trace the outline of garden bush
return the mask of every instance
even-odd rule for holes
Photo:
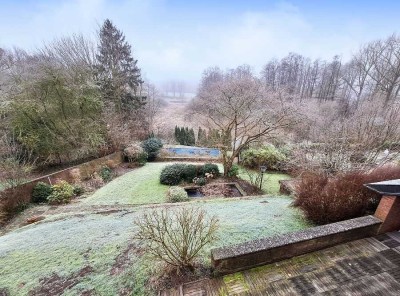
[[[203,178],[208,176],[216,177],[220,175],[218,166],[215,164],[206,164],[201,166],[188,164],[172,164],[174,165],[169,165],[163,168],[160,175],[160,183],[166,185],[177,185],[183,181],[189,182],[193,182],[194,178],[199,177]]]
[[[74,185],[73,188],[73,193],[75,196],[79,196],[83,194],[85,191],[84,187],[80,185]]]
[[[210,163],[206,163],[208,164],[205,164],[200,168],[199,175],[204,176],[208,173],[208,174],[212,174],[214,177],[218,177],[220,174],[218,165]]]
[[[144,213],[142,219],[137,219],[134,223],[138,226],[139,230],[135,237],[142,245],[147,254],[151,255],[154,259],[163,261],[169,265],[175,267],[178,271],[188,269],[193,271],[195,261],[206,245],[216,239],[216,233],[218,229],[218,220],[214,217],[207,218],[205,211],[197,208],[182,207],[178,209],[170,209],[154,210]]]
[[[167,192],[167,199],[168,201],[173,203],[177,202],[181,202],[188,201],[189,199],[188,195],[184,188],[177,186],[171,186]]]
[[[104,182],[108,182],[111,181],[111,180],[113,176],[112,171],[108,166],[104,166],[100,171],[99,174],[102,179]]]
[[[33,189],[31,196],[32,198],[32,202],[36,203],[47,202],[47,200],[48,196],[52,193],[52,189],[51,185],[43,182],[38,182]]]
[[[326,224],[362,216],[370,212],[374,212],[380,200],[380,195],[365,187],[364,184],[369,183],[400,178],[400,166],[388,166],[377,168],[370,172],[363,172],[357,171],[339,174],[335,176],[331,177],[323,173],[314,172],[310,173],[303,173],[301,180],[296,187],[296,198],[294,205],[300,207],[304,212],[307,218],[317,224]]]
[[[143,142],[142,145],[143,149],[145,150],[148,155],[148,160],[150,161],[155,160],[160,150],[163,146],[161,140],[155,137],[151,137]]]
[[[178,185],[182,180],[184,175],[184,171],[186,166],[185,164],[172,164],[174,165],[169,165],[163,168],[160,175],[160,183],[166,185]]]
[[[202,177],[196,177],[193,179],[193,183],[197,185],[202,186],[206,185],[206,178]]]
[[[261,148],[251,148],[243,152],[241,156],[242,158],[242,165],[246,167],[254,169],[258,169],[260,165],[266,165],[269,170],[281,170],[282,166],[287,159],[285,155],[272,145],[268,145]]]
[[[228,176],[231,177],[236,177],[239,173],[239,166],[237,164],[233,164],[228,173]]]
[[[69,203],[74,194],[74,187],[66,181],[62,181],[52,186],[52,192],[48,197],[47,199],[50,204],[58,204]]]
[[[182,178],[187,182],[192,182],[193,180],[197,175],[197,167],[194,165],[188,164],[186,165],[185,165],[183,169],[183,173]]]
[[[0,225],[10,219],[16,214],[26,209],[29,204],[29,200],[32,196],[26,195],[25,188],[21,187],[15,187],[6,189],[0,192]]]
[[[131,163],[136,163],[142,166],[146,164],[148,156],[148,154],[144,149],[139,143],[133,143],[124,149],[123,153],[125,160]]]

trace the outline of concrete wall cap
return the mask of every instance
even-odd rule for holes
[[[213,260],[220,260],[240,256],[246,254],[256,253],[265,250],[284,246],[299,242],[310,240],[317,238],[335,234],[366,227],[382,223],[381,220],[373,216],[366,216],[343,221],[315,227],[295,232],[250,241],[236,245],[212,249],[211,253]]]

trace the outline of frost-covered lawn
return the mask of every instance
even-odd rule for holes
[[[123,204],[137,204],[160,203],[164,202],[166,193],[168,186],[159,183],[159,178],[162,168],[173,163],[161,162],[154,162],[150,163],[147,163],[144,167],[138,168],[115,179],[98,190],[84,202],[90,204],[102,205]]]
[[[10,295],[23,295],[44,293],[46,286],[68,286],[62,295],[80,295],[91,290],[91,295],[145,295],[150,292],[145,291],[146,282],[152,269],[155,269],[154,264],[145,259],[132,242],[132,238],[136,231],[133,221],[139,218],[145,207],[128,208],[101,214],[66,214],[62,216],[49,216],[42,222],[36,225],[30,225],[0,237],[0,292],[7,290]],[[208,263],[209,248],[237,243],[252,239],[299,230],[309,227],[300,212],[290,206],[291,198],[282,196],[240,200],[228,199],[219,199],[187,203],[186,205],[197,205],[204,208],[208,214],[217,216],[220,222],[219,239],[203,253],[204,259]]]
[[[144,167],[138,168],[115,179],[98,190],[91,196],[82,202],[82,203],[97,205],[133,204],[139,204],[162,203],[166,201],[165,197],[168,187],[159,183],[159,178],[162,168],[175,162],[153,162],[145,165]],[[287,175],[273,172],[264,174],[263,189],[267,194],[278,194],[279,190],[279,180],[291,178]],[[242,171],[240,177],[246,180],[247,176]],[[222,173],[223,168],[220,163],[219,166]]]
[[[262,189],[266,194],[270,194],[274,195],[279,194],[280,184],[279,185],[279,180],[285,180],[290,179],[292,178],[288,175],[283,173],[275,172],[266,172],[263,177]],[[240,169],[239,177],[245,180],[249,180],[249,176],[245,173],[243,168]]]

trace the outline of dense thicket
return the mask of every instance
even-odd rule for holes
[[[159,95],[154,86],[142,80],[136,59],[132,56],[131,45],[126,41],[123,33],[114,26],[110,20],[106,20],[98,33],[98,45],[81,35],[75,35],[55,40],[30,53],[20,49],[8,50],[0,49],[0,159],[1,171],[0,178],[13,167],[25,164],[30,168],[33,163],[37,165],[68,162],[108,153],[116,149],[124,148],[131,141],[144,139],[150,132],[152,123],[160,107]]]

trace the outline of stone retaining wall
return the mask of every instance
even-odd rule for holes
[[[211,250],[212,264],[217,274],[226,274],[248,269],[258,266],[275,262],[347,242],[376,235],[382,222],[381,220],[373,216],[366,216],[358,218],[311,228],[300,231],[272,237],[255,240],[232,246],[219,248]]]
[[[5,189],[1,193],[1,199],[11,198],[15,198],[16,193],[18,196],[18,202],[15,203],[17,207],[19,202],[25,203],[29,203],[31,199],[31,194],[33,189],[38,182],[44,182],[49,184],[53,184],[59,180],[64,180],[71,183],[78,177],[82,179],[86,179],[90,177],[91,174],[100,170],[103,166],[107,165],[108,167],[113,168],[119,165],[123,161],[122,152],[115,152],[115,153],[75,166],[44,176],[35,179],[22,184],[14,188]]]

